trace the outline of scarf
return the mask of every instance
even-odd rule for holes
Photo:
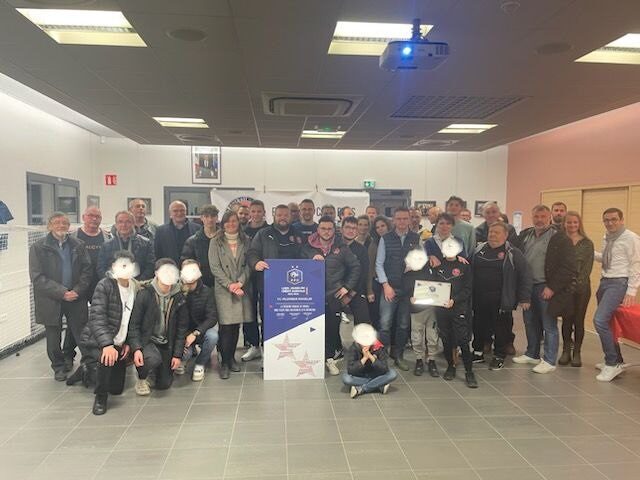
[[[238,239],[239,235],[238,233],[234,234],[230,234],[226,232],[224,234],[225,238],[234,257],[235,258],[237,254],[238,244]]]
[[[605,240],[606,242],[604,250],[602,254],[602,265],[603,271],[608,270],[611,265],[612,257],[612,252],[615,241],[627,230],[623,225],[617,232],[613,233],[605,233]]]

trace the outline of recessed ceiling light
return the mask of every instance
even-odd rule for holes
[[[346,131],[323,129],[317,129],[313,130],[303,130],[301,138],[328,139],[341,139],[345,135]]]
[[[576,62],[595,63],[630,64],[640,64],[640,34],[636,33],[629,33],[575,60]]]
[[[152,117],[160,124],[165,127],[178,128],[209,128],[204,119],[196,118],[168,117]]]
[[[461,134],[477,134],[482,133],[497,126],[497,124],[452,124],[438,131],[438,133]]]
[[[207,38],[207,34],[201,30],[189,28],[180,28],[167,31],[167,36],[173,39],[188,42],[198,42],[202,41]]]
[[[20,8],[16,10],[37,26],[58,43],[63,44],[88,45],[122,46],[143,47],[147,46],[143,40],[133,28],[121,11],[114,11],[56,9],[29,9]]]
[[[379,23],[363,22],[352,22],[338,21],[336,26],[331,43],[329,47],[328,54],[337,55],[361,55],[378,56],[382,54],[389,41],[406,39],[411,38],[412,24]],[[421,25],[421,35],[426,35],[433,27],[432,25]]]

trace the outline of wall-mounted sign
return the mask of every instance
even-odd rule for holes
[[[117,175],[115,174],[105,174],[105,185],[108,186],[116,186],[117,184]]]

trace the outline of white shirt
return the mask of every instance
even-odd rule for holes
[[[636,296],[640,283],[640,236],[629,230],[625,230],[613,244],[610,267],[606,270],[602,269],[602,278],[628,278],[627,295]],[[602,252],[595,252],[595,261],[602,262]],[[606,237],[603,240],[603,252],[607,242]]]
[[[120,327],[116,335],[113,340],[114,346],[122,346],[127,336],[130,318],[135,298],[135,293],[133,284],[130,280],[128,287],[122,287],[119,283],[118,285],[122,306],[123,307]]]

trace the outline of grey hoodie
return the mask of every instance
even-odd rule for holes
[[[179,282],[173,285],[167,294],[163,293],[159,288],[157,278],[154,278],[151,282],[152,287],[153,287],[157,297],[160,313],[160,315],[154,327],[151,338],[154,343],[162,345],[169,343],[166,337],[167,327],[167,313],[173,296],[181,290],[181,283]]]

